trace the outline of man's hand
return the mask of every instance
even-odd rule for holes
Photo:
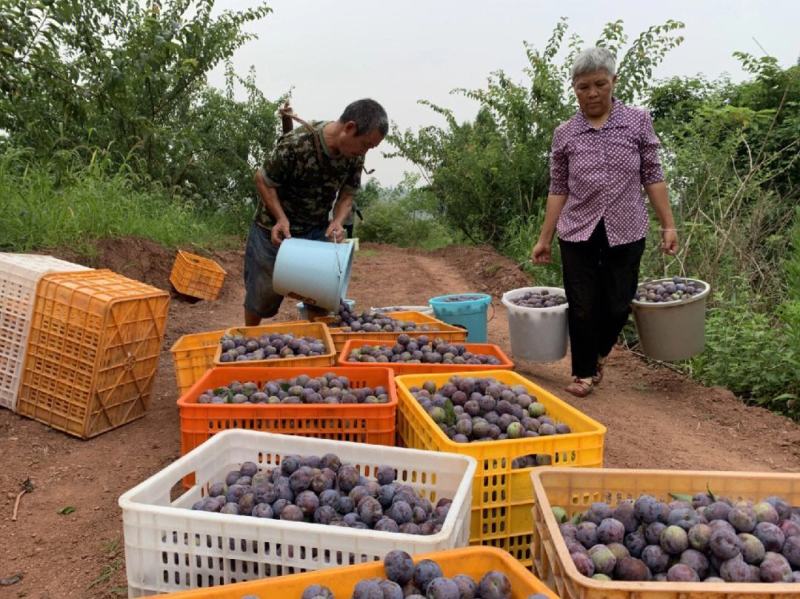
[[[290,225],[288,220],[280,220],[271,228],[271,241],[274,246],[279,246],[283,240],[291,238]]]
[[[675,255],[678,249],[678,243],[677,232],[673,229],[663,229],[661,234],[662,238],[661,248],[663,252],[669,255]]]
[[[341,223],[336,220],[332,221],[327,229],[325,234],[327,238],[335,242],[340,242],[344,241],[345,237],[345,231]]]
[[[550,263],[551,259],[551,243],[546,243],[540,240],[539,240],[532,249],[531,256],[531,260],[533,263],[542,264]]]

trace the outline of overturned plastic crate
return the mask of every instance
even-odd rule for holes
[[[241,430],[229,430],[218,434],[120,497],[119,504],[122,509],[127,579],[130,598],[156,593],[207,587],[381,560],[390,550],[401,549],[413,554],[462,547],[468,543],[470,513],[469,504],[475,467],[474,459],[462,456]],[[373,480],[377,466],[386,464],[395,467],[398,481],[414,488],[416,492],[434,502],[441,498],[452,498],[451,507],[440,532],[424,536],[192,510],[191,506],[206,495],[210,484],[224,479],[227,472],[245,461],[253,461],[262,469],[274,467],[287,455],[322,455],[334,452],[343,462],[356,466],[362,475]],[[193,474],[197,483],[174,499],[172,494],[177,482]]]
[[[518,458],[531,455],[548,456],[547,463],[558,466],[583,467],[602,466],[606,427],[519,374],[509,371],[492,371],[407,375],[396,378],[399,405],[398,414],[398,440],[407,447],[445,452],[474,457],[478,464],[473,487],[470,543],[488,545],[506,550],[525,565],[531,565],[530,547],[532,528],[531,508],[534,501],[530,481],[531,467],[515,468],[514,461]],[[439,388],[455,375],[465,377],[490,377],[508,385],[523,385],[530,395],[545,406],[548,416],[569,426],[572,433],[515,439],[460,443],[450,440],[409,391],[412,386],[422,387],[424,381],[433,381]]]
[[[181,250],[179,250],[176,256],[170,276],[170,281],[177,291],[182,294],[201,299],[212,301],[218,299],[227,272],[214,260]]]
[[[70,272],[91,270],[86,267],[49,256],[30,254],[0,253],[0,406],[15,410],[36,296],[36,288],[41,277],[52,272]]]
[[[388,368],[331,367],[299,368],[272,368],[242,366],[226,368],[217,368],[207,371],[194,386],[178,400],[181,436],[181,452],[185,454],[219,432],[230,429],[243,429],[390,446],[394,445],[395,437],[397,402],[393,372]],[[232,382],[254,382],[261,388],[266,382],[291,379],[303,375],[318,377],[330,372],[348,378],[351,389],[383,387],[389,398],[388,403],[315,403],[311,404],[267,403],[198,403],[198,398],[205,390],[226,386]]]
[[[169,296],[166,292],[107,270],[45,275],[39,283],[17,407],[19,413],[81,438],[90,438],[143,416],[149,406],[151,389],[156,373],[166,324]]]
[[[302,599],[304,590],[312,584],[326,586],[336,598],[350,599],[357,583],[362,580],[373,578],[383,579],[386,575],[383,563],[370,563],[282,577],[278,579],[270,579],[240,583],[217,588],[181,592],[167,595],[164,599],[241,599],[248,597],[291,599]],[[424,559],[433,560],[440,566],[445,577],[451,578],[461,574],[469,575],[477,582],[490,570],[504,573],[511,584],[511,599],[527,599],[538,594],[548,599],[559,599],[548,587],[506,552],[491,547],[470,547],[411,556],[416,564]]]
[[[798,583],[663,582],[598,580],[581,575],[574,564],[552,511],[554,505],[563,508],[569,516],[585,511],[594,502],[605,502],[613,506],[624,500],[637,498],[644,493],[669,503],[677,493],[691,495],[712,491],[717,497],[726,497],[734,501],[759,501],[771,496],[778,496],[793,506],[800,505],[800,473],[785,474],[758,472],[738,472],[623,469],[580,469],[548,468],[531,472],[535,503],[533,508],[534,528],[532,543],[533,564],[535,573],[544,580],[551,578],[558,596],[564,599],[784,599],[800,597]]]
[[[406,334],[413,336],[426,335],[432,338],[437,337],[449,342],[457,342],[462,343],[466,342],[467,332],[464,328],[445,323],[427,314],[413,311],[398,311],[396,312],[386,312],[385,315],[396,320],[415,323],[420,328],[413,330],[396,332],[392,331],[365,332],[346,331],[342,328],[336,327],[335,317],[320,317],[315,321],[326,323],[330,328],[332,338],[337,351],[341,351],[348,340],[362,340],[374,342],[389,342],[394,343],[399,335]]]

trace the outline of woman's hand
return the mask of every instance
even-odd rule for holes
[[[531,256],[531,262],[539,264],[546,264],[551,262],[551,243],[546,243],[541,240],[539,240],[532,249]]]
[[[676,229],[662,229],[661,234],[662,238],[661,247],[662,252],[671,255],[675,255],[678,250],[678,241]]]

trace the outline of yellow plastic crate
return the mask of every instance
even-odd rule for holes
[[[290,321],[288,322],[250,327],[239,327],[226,330],[226,334],[235,335],[242,335],[246,337],[258,337],[265,334],[292,334],[296,337],[310,336],[321,340],[324,344],[327,351],[319,356],[296,357],[271,360],[260,360],[241,362],[220,362],[221,348],[218,344],[214,359],[214,365],[224,367],[245,365],[250,366],[280,367],[299,366],[329,366],[335,364],[337,355],[329,328],[326,324],[319,322],[312,323],[305,321]]]
[[[183,335],[172,345],[171,350],[179,395],[182,395],[210,369],[215,366],[214,359],[218,349],[221,337],[226,333],[226,329]],[[307,324],[307,321],[286,321],[279,323],[283,325],[294,324]],[[237,363],[240,367],[243,363]]]
[[[531,508],[534,502],[529,475],[533,468],[512,469],[513,459],[532,454],[548,454],[553,465],[576,467],[598,467],[603,465],[604,436],[607,430],[604,426],[517,373],[499,370],[490,371],[410,375],[396,377],[399,404],[398,415],[398,436],[403,445],[414,448],[454,453],[474,457],[478,462],[473,489],[470,543],[492,545],[508,551],[525,565],[531,565],[530,547],[532,526]],[[433,381],[438,387],[449,381],[452,376],[481,378],[490,377],[509,385],[522,385],[546,407],[547,414],[555,420],[569,425],[573,432],[568,434],[519,439],[464,443],[452,442],[433,421],[409,391],[410,386],[421,387],[425,381]]]
[[[248,595],[264,599],[300,599],[305,588],[313,584],[327,586],[337,599],[350,599],[357,582],[370,578],[385,578],[383,563],[371,563],[329,569],[221,586],[216,588],[199,589],[191,591],[172,593],[161,596],[170,599],[240,599]],[[411,556],[415,563],[423,559],[432,559],[438,563],[447,577],[465,574],[477,579],[490,570],[498,570],[506,574],[512,586],[512,599],[527,599],[530,595],[539,593],[551,599],[559,599],[548,587],[505,552],[493,548],[481,547],[476,548],[464,548]]]
[[[18,413],[84,439],[95,436],[143,416],[149,406],[151,388],[155,378],[167,319],[169,293],[107,270],[88,271],[45,275],[39,282],[17,406]]]
[[[207,300],[216,300],[222,288],[225,277],[227,273],[218,263],[211,259],[187,252],[179,250],[176,256],[170,276],[170,281],[177,291],[185,295]]]
[[[564,599],[782,599],[800,597],[798,583],[694,583],[599,581],[581,575],[574,565],[552,513],[552,506],[562,506],[569,515],[586,510],[592,502],[603,501],[615,506],[621,500],[638,498],[642,494],[648,494],[665,501],[671,501],[670,493],[696,494],[711,489],[715,494],[735,500],[760,500],[773,495],[781,497],[792,505],[800,505],[800,474],[784,474],[753,472],[692,471],[546,468],[532,471],[530,475],[536,500],[533,508],[534,532],[531,549],[536,574],[544,580],[552,575],[558,596]]]
[[[225,329],[212,331],[185,335],[178,339],[171,348],[177,385],[180,395],[182,395],[210,369],[214,367],[214,358],[219,349],[221,336],[225,333]]]
[[[468,332],[463,328],[451,325],[421,312],[409,311],[399,311],[395,312],[387,312],[386,316],[403,321],[408,321],[429,326],[428,330],[397,332],[350,332],[333,326],[334,318],[329,316],[318,318],[314,321],[326,323],[330,328],[332,338],[337,351],[341,351],[348,340],[362,340],[376,342],[394,342],[400,334],[406,334],[413,336],[426,335],[432,338],[437,337],[449,342],[466,342]]]

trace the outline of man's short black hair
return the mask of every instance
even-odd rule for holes
[[[349,104],[345,109],[339,119],[340,123],[355,122],[357,129],[356,135],[362,135],[368,133],[373,130],[378,130],[383,137],[388,133],[388,117],[384,108],[377,102],[371,99],[367,98],[355,101]]]

